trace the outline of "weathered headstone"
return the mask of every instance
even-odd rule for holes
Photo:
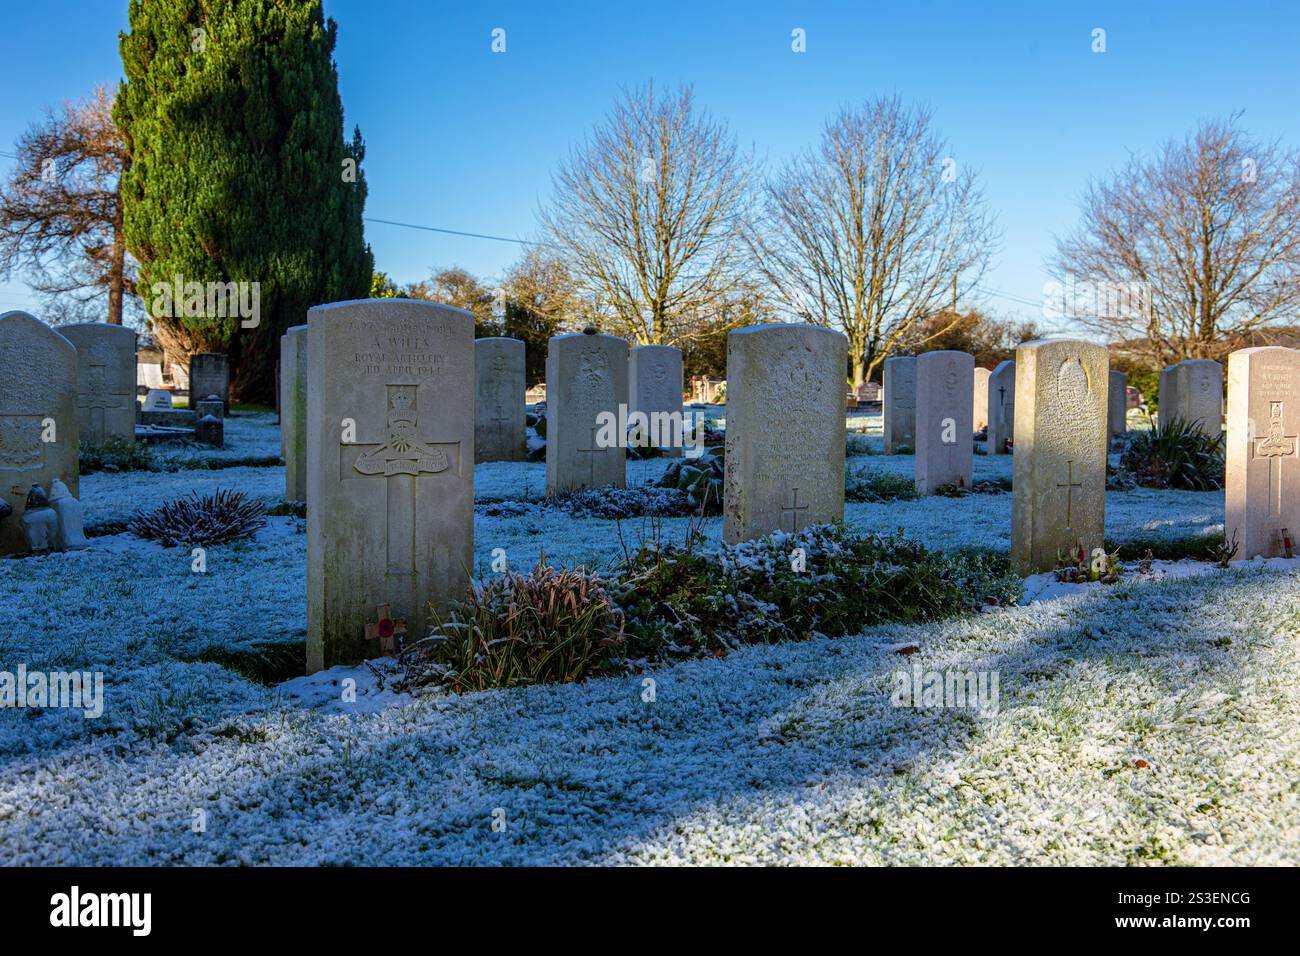
[[[602,413],[611,413],[617,422],[619,406],[628,403],[628,345],[625,340],[593,331],[552,337],[549,342],[546,367],[547,388],[546,483],[548,497],[586,488],[608,486],[625,487],[627,449],[616,429],[602,428]]]
[[[1080,549],[1091,562],[1094,550],[1104,547],[1105,487],[1108,444],[1107,407],[1109,385],[1107,349],[1103,345],[1073,340],[1039,340],[1019,345],[1016,354],[1016,428],[1013,488],[1012,559],[1022,575],[1054,569],[1059,557],[1072,560]]]
[[[523,461],[526,455],[525,390],[525,346],[521,340],[505,337],[486,337],[475,340],[476,392],[475,461]]]
[[[1158,418],[1162,426],[1176,419],[1195,425],[1205,434],[1217,436],[1222,433],[1224,377],[1222,364],[1211,360],[1187,360],[1168,367],[1161,373]]]
[[[290,327],[281,338],[281,394],[280,398],[282,454],[285,460],[285,499],[289,501],[306,501],[307,441],[307,413],[308,325]]]
[[[988,399],[991,370],[981,367],[975,367],[973,371],[973,426],[974,432],[978,432],[986,428],[988,424]]]
[[[685,436],[682,432],[683,356],[681,349],[669,346],[651,345],[631,348],[629,354],[629,414],[640,412],[646,416],[646,436],[658,436],[659,440],[654,446],[665,449],[671,457],[680,457]]]
[[[916,359],[915,479],[920,494],[932,494],[947,484],[969,489],[973,479],[973,381],[974,357],[968,353],[950,350],[925,352]]]
[[[0,554],[24,553],[28,548],[20,524],[33,483],[48,488],[55,479],[60,479],[73,495],[78,494],[79,484],[77,383],[78,379],[78,356],[71,342],[26,312],[13,311],[0,315],[0,492],[13,511],[0,522]]]
[[[1293,554],[1300,552],[1295,539],[1300,530],[1300,350],[1277,347],[1258,347],[1239,350],[1229,354],[1228,371],[1225,521],[1225,540],[1238,543],[1238,558],[1285,556],[1289,542]]]
[[[150,388],[145,398],[141,410],[146,413],[171,411],[173,407],[171,392],[165,389],[158,389]]]
[[[431,303],[397,299],[369,299],[314,307],[308,312],[307,387],[307,672],[376,655],[379,650],[366,640],[366,628],[383,605],[417,637],[425,635],[430,604],[444,614],[450,600],[463,598],[473,562],[474,318],[469,312]]]
[[[898,356],[886,359],[883,365],[883,386],[882,399],[884,450],[886,454],[899,454],[901,449],[915,449],[916,395],[916,356]]]
[[[988,439],[986,448],[989,454],[1005,454],[1011,450],[1006,443],[1010,440],[1014,446],[1014,437],[1015,361],[1007,360],[1000,363],[993,371],[989,378],[988,397]]]
[[[59,332],[76,347],[78,354],[78,407],[79,435],[81,440],[97,443],[116,438],[133,441],[136,418],[136,364],[135,360],[136,334],[130,328],[104,323],[85,323],[59,327]]]
[[[735,330],[728,335],[727,359],[726,462],[724,493],[724,541],[735,543],[778,531],[795,532],[806,526],[843,520],[844,509],[845,420],[843,410],[847,349],[846,337],[833,329],[801,324],[770,324]]]
[[[229,411],[229,369],[227,356],[220,353],[197,353],[191,357],[189,368],[189,391],[191,403],[197,399],[205,399],[212,394],[224,401],[226,415]]]
[[[1109,374],[1108,409],[1109,434],[1113,437],[1125,435],[1127,428],[1127,375],[1122,371],[1111,370]]]

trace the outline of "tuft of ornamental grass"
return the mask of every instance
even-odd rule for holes
[[[1203,433],[1197,425],[1177,418],[1149,430],[1133,434],[1121,458],[1121,468],[1133,475],[1138,484],[1148,487],[1180,489],[1198,491],[1213,491],[1222,489],[1224,480],[1224,440],[1222,435],[1212,436]]]
[[[155,509],[138,511],[129,521],[128,530],[137,537],[160,541],[165,547],[219,544],[252,536],[266,524],[265,509],[259,501],[247,499],[242,493],[226,489],[219,489],[212,494],[202,496],[195,494],[168,502]]]
[[[600,577],[584,568],[554,569],[540,562],[527,576],[509,572],[471,589],[467,597],[453,605],[445,621],[436,619],[429,634],[402,653],[403,687],[441,685],[460,693],[485,689],[580,681],[616,670],[623,643],[623,615],[610,599]]]

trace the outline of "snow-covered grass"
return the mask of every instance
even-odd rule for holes
[[[128,732],[55,753],[8,761],[0,769],[0,855],[5,863],[376,864],[669,863],[902,863],[1221,864],[1300,863],[1300,813],[1293,792],[1300,766],[1300,669],[1295,642],[1300,626],[1300,571],[1248,570],[1095,589],[1087,594],[921,627],[883,627],[858,637],[745,649],[726,659],[688,662],[656,673],[653,703],[641,677],[424,699],[372,713],[334,714],[271,703],[162,740]],[[1000,687],[997,713],[892,706],[896,671],[915,666],[924,671],[997,672]],[[207,811],[207,832],[190,832],[198,809]],[[920,649],[908,658],[889,650],[910,642]]]
[[[301,518],[273,518],[254,540],[206,549],[207,572],[193,572],[191,552],[104,532],[83,552],[0,562],[0,669],[103,671],[107,686],[105,716],[89,721],[77,711],[0,709],[0,863],[247,863],[882,862],[1219,863],[1300,862],[1300,815],[1295,798],[1300,702],[1300,564],[1242,562],[1229,571],[1183,561],[1111,587],[1039,587],[1037,603],[921,627],[883,626],[858,637],[746,649],[723,660],[696,661],[654,672],[655,702],[644,702],[641,678],[410,700],[364,665],[266,688],[238,674],[260,654],[300,648],[305,632],[305,537]],[[517,571],[538,560],[607,567],[650,530],[649,522],[579,519],[545,504],[543,463],[489,463],[476,467],[475,565],[482,575],[499,546]],[[283,499],[282,467],[205,467],[278,452],[273,414],[228,419],[225,453],[175,448],[181,471],[89,474],[80,486],[90,528],[112,532],[136,510],[196,491],[234,488],[273,507]],[[1011,494],[847,505],[846,522],[858,530],[903,531],[933,548],[1009,548]],[[1222,494],[1144,490],[1107,493],[1107,536],[1110,541],[1176,539],[1223,528]],[[989,720],[962,710],[908,710],[889,705],[894,671],[917,663],[925,670],[998,671],[1001,709]],[[884,456],[869,422],[866,453],[848,458],[848,469],[912,474],[912,456]],[[1011,456],[976,456],[976,481],[1011,477]],[[657,480],[668,460],[629,461],[629,485]],[[208,810],[208,832],[191,833],[194,809]],[[685,535],[686,519],[663,519],[668,538]],[[706,540],[719,541],[722,519],[707,520]],[[356,681],[357,703],[343,699],[344,679]],[[501,809],[508,828],[493,833],[492,812]],[[909,643],[921,650],[908,658],[889,651]]]

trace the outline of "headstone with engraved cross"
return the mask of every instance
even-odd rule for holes
[[[78,379],[78,355],[71,342],[26,312],[13,311],[0,315],[0,493],[11,509],[9,516],[0,520],[0,555],[26,553],[27,547],[20,524],[33,483],[47,490],[54,479],[61,479],[74,497],[78,495],[79,482],[77,385]]]
[[[318,306],[308,311],[307,384],[307,511],[308,671],[363,659],[368,654],[364,628],[375,608],[386,604],[418,636],[425,634],[430,604],[440,614],[465,592],[473,560],[474,322],[471,313],[437,304],[397,299],[372,299]]]
[[[1228,542],[1237,541],[1239,559],[1282,556],[1286,553],[1285,536],[1294,542],[1300,530],[1300,350],[1278,347],[1258,347],[1239,350],[1228,355],[1228,374],[1225,510],[1225,534]]]
[[[597,333],[593,329],[581,333],[556,336],[549,341],[546,369],[547,387],[546,484],[548,497],[591,487],[625,487],[626,457],[625,436],[618,433],[621,405],[625,410],[628,400],[628,344],[624,339]]]
[[[281,338],[280,381],[280,422],[282,453],[285,459],[285,500],[306,502],[307,466],[306,435],[308,326],[301,325],[289,328]]]
[[[1000,363],[993,371],[989,379],[988,400],[988,427],[986,449],[989,454],[1008,454],[1014,445],[1015,361],[1007,360]]]
[[[1104,545],[1105,481],[1108,444],[1107,408],[1109,387],[1108,352],[1103,345],[1073,340],[1039,340],[1019,345],[1016,354],[1015,417],[1015,448],[1012,511],[1012,564],[1024,575],[1053,569],[1059,556],[1076,554],[1081,547],[1087,556]]]
[[[669,457],[679,457],[682,452],[682,438],[683,352],[678,348],[662,345],[650,345],[631,348],[629,354],[629,415],[639,412],[644,415],[645,443],[665,450]],[[651,443],[647,439],[658,437],[658,442]]]
[[[772,324],[741,329],[728,334],[724,520],[724,541],[735,543],[779,531],[797,531],[806,526],[841,521],[844,513],[845,387],[847,340],[841,333],[826,328],[799,324]]]
[[[882,405],[884,448],[886,454],[898,454],[905,450],[913,450],[915,446],[916,396],[916,356],[896,356],[886,359],[883,365]]]
[[[968,353],[952,350],[926,352],[917,357],[916,400],[915,475],[917,490],[922,494],[934,494],[938,488],[949,485],[970,488],[973,476],[973,436],[974,358]]]
[[[59,327],[59,332],[77,348],[79,368],[77,402],[80,440],[101,443],[113,438],[134,442],[136,418],[136,333],[129,328],[105,323],[84,323]]]
[[[521,340],[505,337],[484,337],[475,340],[476,423],[475,430],[475,461],[524,461],[526,451],[525,394],[525,346]]]

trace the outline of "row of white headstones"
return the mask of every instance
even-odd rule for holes
[[[10,516],[0,520],[0,555],[23,553],[27,547],[20,525],[29,491],[37,484],[48,494],[56,480],[74,497],[79,494],[79,441],[101,443],[110,440],[134,441],[137,418],[136,332],[126,327],[104,323],[82,323],[51,328],[27,312],[13,311],[0,315],[0,493],[9,506]],[[193,394],[216,394],[224,402],[228,379],[225,356],[214,352],[194,356],[189,370]]]
[[[494,434],[518,451],[524,411],[523,343],[499,339],[474,341],[472,315],[437,304],[399,300],[367,300],[318,307],[285,339],[282,360],[286,446],[301,447],[302,500],[308,501],[309,666],[313,669],[365,655],[367,627],[376,634],[376,608],[396,609],[416,634],[426,627],[428,607],[442,608],[468,585],[473,561],[473,463],[489,454]],[[730,543],[844,519],[846,338],[836,331],[807,325],[781,324],[743,328],[728,335],[724,539]],[[1012,537],[1014,563],[1025,574],[1054,567],[1062,555],[1094,554],[1104,540],[1106,470],[1113,401],[1123,401],[1124,381],[1110,376],[1108,351],[1101,345],[1075,340],[1043,340],[1019,346],[1015,361],[989,375],[988,388],[1013,391],[1014,463]],[[1289,531],[1300,523],[1300,351],[1255,347],[1234,352],[1229,361],[1226,525],[1243,558],[1282,554]],[[651,351],[640,360],[621,338],[591,332],[553,337],[547,355],[547,493],[625,484],[626,454],[621,442],[598,441],[600,416],[617,416],[621,406],[681,411],[680,356]],[[910,417],[918,489],[925,493],[973,482],[974,360],[968,353],[938,350],[885,366],[886,444],[897,419]],[[1196,378],[1186,368],[1171,378],[1162,405],[1182,418]],[[645,399],[636,379],[663,382],[662,401]],[[905,387],[907,363],[915,374]]]
[[[388,605],[420,634],[430,605],[440,609],[465,592],[473,563],[473,472],[476,444],[504,432],[502,418],[510,419],[508,445],[517,449],[523,406],[522,344],[508,340],[475,340],[472,315],[436,304],[401,300],[361,300],[318,307],[281,344],[285,455],[307,508],[309,660],[312,669],[365,656],[368,621],[374,633],[376,608]],[[728,543],[841,519],[844,513],[844,335],[807,325],[766,325],[739,330],[729,335],[724,538]],[[1029,342],[1018,349],[1012,378],[1014,427],[1013,558],[1024,572],[1052,568],[1061,554],[1103,545],[1110,378],[1105,347],[1077,340]],[[30,486],[59,478],[77,495],[79,418],[102,422],[119,390],[129,398],[134,386],[95,378],[107,345],[90,340],[78,345],[24,312],[0,315],[0,486],[15,513],[0,522],[0,554],[23,550],[17,519]],[[1280,555],[1300,519],[1300,351],[1273,347],[1239,350],[1228,362],[1226,527],[1242,558]],[[630,395],[660,391],[663,404],[681,410],[680,357],[674,350],[640,350],[613,336],[583,333],[552,338],[547,359],[547,486],[550,493],[625,483],[626,453],[620,442],[595,441],[597,415],[618,413]],[[941,351],[913,358],[911,417],[918,487],[924,492],[972,483],[974,360],[966,353]],[[1199,394],[1221,395],[1205,365],[1180,363],[1162,388],[1162,410],[1190,420]],[[896,419],[908,417],[904,365],[885,364],[886,445]],[[111,336],[122,331],[97,325],[87,336]],[[989,378],[991,409],[998,370]]]

